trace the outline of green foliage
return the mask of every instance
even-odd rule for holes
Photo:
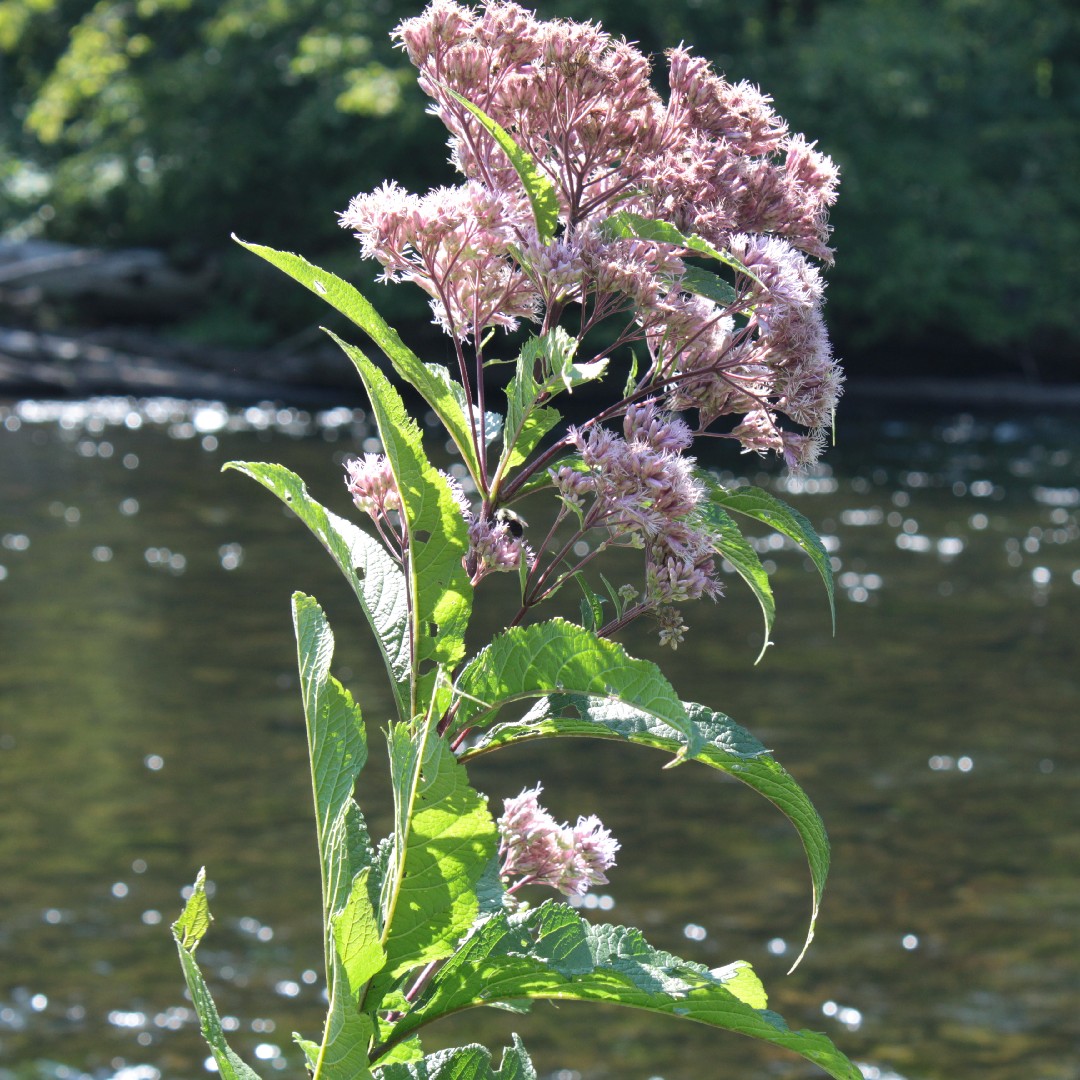
[[[453,381],[444,365],[423,362],[404,343],[398,334],[355,287],[335,275],[323,270],[297,255],[238,240],[241,245],[263,258],[322,298],[367,334],[389,360],[398,375],[421,394],[446,428],[467,465],[474,482],[480,483],[479,449],[469,421],[473,414],[473,405],[466,401],[461,385]]]
[[[827,551],[809,521],[801,514],[766,491],[750,486],[726,489],[707,473],[700,473],[707,486],[712,503],[702,512],[709,518],[713,518],[724,535],[719,547],[726,557],[729,550],[734,556],[732,562],[757,595],[766,616],[766,639],[772,624],[771,591],[766,597],[767,582],[763,585],[747,553],[748,546],[740,536],[733,536],[730,530],[733,523],[725,510],[759,521],[794,541],[810,559],[819,573],[826,589],[834,631],[836,614],[831,561]]]
[[[628,657],[621,645],[560,619],[525,627],[514,627],[499,635],[463,669],[455,688],[462,697],[454,729],[490,722],[502,708],[516,701],[547,697],[551,692],[581,694],[634,703],[638,710],[661,720],[683,736],[679,757],[696,755],[702,742],[696,727],[687,718],[684,707],[656,664]]]
[[[652,948],[637,929],[588,923],[568,907],[549,902],[520,916],[496,915],[485,921],[433,978],[430,990],[390,1034],[393,1041],[432,1017],[509,998],[521,998],[612,1003],[691,1020],[751,1036],[797,1052],[840,1080],[859,1080],[861,1073],[822,1035],[806,1031],[792,1032],[778,1015],[767,1010],[765,991],[748,965],[738,962],[713,971]]]
[[[1080,13],[1065,0],[1028,5],[1002,0],[838,0],[816,3],[717,0],[707,5],[658,5],[641,0],[558,0],[544,8],[547,15],[600,20],[656,54],[670,41],[690,41],[730,76],[765,84],[798,130],[812,130],[842,168],[845,194],[832,219],[843,241],[831,283],[830,318],[835,338],[850,352],[891,352],[915,370],[957,370],[957,344],[995,354],[1004,368],[1036,364],[1061,374],[1075,373],[1080,317],[1071,292],[1080,257],[1080,145],[1072,132],[1080,101]],[[351,195],[392,175],[414,189],[444,178],[439,158],[423,148],[432,131],[403,56],[391,48],[386,32],[417,5],[316,4],[313,0],[144,0],[139,4],[6,0],[0,4],[0,97],[12,106],[0,123],[0,150],[9,161],[0,176],[0,229],[25,221],[54,239],[161,245],[190,258],[220,253],[222,237],[271,227],[281,241],[318,251],[336,231],[327,207],[343,209]],[[269,286],[253,291],[245,273],[224,276],[231,300],[256,309]]]
[[[350,525],[313,501],[298,478],[278,466],[233,463],[288,503],[334,556],[360,600],[396,686],[405,654],[407,691],[398,694],[400,717],[387,731],[396,825],[377,855],[352,792],[367,760],[367,740],[359,708],[330,671],[335,643],[323,613],[311,597],[294,596],[294,618],[310,756],[321,871],[329,1007],[321,1043],[299,1039],[315,1080],[355,1077],[529,1077],[535,1074],[517,1038],[497,1071],[484,1048],[465,1047],[424,1058],[415,1037],[426,1024],[464,1008],[495,1004],[515,1008],[532,999],[614,1002],[739,1032],[793,1050],[837,1078],[854,1078],[858,1073],[824,1036],[791,1030],[767,1005],[764,989],[742,961],[713,971],[653,949],[635,929],[587,924],[568,907],[552,904],[515,914],[498,876],[497,831],[485,798],[469,784],[463,761],[534,738],[593,736],[659,749],[677,761],[690,757],[735,777],[773,802],[794,824],[807,851],[814,896],[809,942],[828,867],[828,844],[820,820],[801,789],[756,739],[721,713],[680,701],[656,665],[633,659],[616,643],[561,619],[508,629],[464,664],[450,688],[448,676],[461,661],[471,590],[454,585],[467,544],[462,528],[451,525],[451,495],[424,455],[418,431],[391,384],[359,351],[344,345],[364,380],[402,498],[408,573],[380,560]],[[223,1074],[249,1080],[254,1076],[224,1042],[212,999],[194,961],[194,950],[210,923],[201,877],[174,931],[195,1005]],[[725,495],[729,508],[783,529],[812,551],[814,535],[791,509],[752,489]],[[497,713],[527,699],[535,703],[522,719],[491,726]],[[485,726],[479,741],[454,753],[451,734]],[[425,642],[416,613],[444,619],[444,628]],[[533,437],[517,422],[507,436],[512,448]],[[524,378],[510,398],[526,404],[534,397]],[[422,644],[405,652],[391,644],[393,636]],[[402,590],[409,596],[407,626],[400,617]]]
[[[205,891],[205,869],[199,873],[180,917],[173,925],[172,930],[192,1002],[199,1018],[201,1030],[215,1060],[219,1074],[226,1080],[260,1080],[257,1074],[244,1063],[230,1048],[225,1037],[218,1012],[195,958],[195,951],[210,926],[211,918]]]
[[[409,712],[410,639],[407,630],[409,619],[407,590],[404,575],[382,545],[354,524],[336,515],[311,498],[301,479],[283,466],[264,463],[230,462],[224,467],[244,473],[263,485],[289,506],[323,544],[349,582],[373,631],[393,686],[399,709],[404,715]]]

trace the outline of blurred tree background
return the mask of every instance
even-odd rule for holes
[[[1080,345],[1080,8],[1069,0],[685,0],[542,0],[539,15],[592,19],[655,54],[659,87],[665,79],[662,49],[684,40],[734,80],[750,79],[774,97],[778,110],[840,163],[843,187],[833,218],[838,258],[830,276],[829,318],[838,350],[855,373],[981,375],[1077,378]],[[335,220],[352,195],[392,177],[415,191],[451,179],[437,122],[423,114],[426,102],[388,31],[422,4],[376,0],[0,0],[0,227],[10,238],[34,237],[90,245],[157,247],[181,267],[215,266],[214,294],[176,329],[224,344],[266,345],[314,317],[298,292],[252,270],[251,257],[227,242],[229,232],[303,254],[362,283],[372,277]],[[389,316],[428,315],[390,291],[375,296]]]

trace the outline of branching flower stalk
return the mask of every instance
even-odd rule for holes
[[[317,822],[328,1012],[320,1040],[297,1038],[312,1080],[535,1080],[536,1071],[516,1035],[497,1066],[483,1046],[424,1053],[419,1036],[426,1024],[468,1008],[577,1000],[623,1004],[739,1032],[798,1053],[837,1080],[860,1080],[860,1071],[821,1034],[793,1030],[771,1010],[757,975],[742,961],[712,969],[652,948],[638,929],[592,923],[562,901],[529,902],[541,887],[573,900],[606,883],[620,845],[594,814],[561,823],[539,804],[540,784],[506,800],[498,821],[465,772],[473,758],[537,739],[587,737],[662,750],[671,766],[691,761],[721,771],[770,799],[791,821],[805,849],[812,884],[809,947],[830,862],[825,830],[805,793],[753,736],[723,713],[682,699],[657,665],[630,656],[614,638],[641,617],[653,620],[661,643],[676,649],[687,634],[683,605],[722,594],[721,567],[733,567],[759,601],[768,646],[775,608],[768,576],[736,518],[778,529],[814,562],[833,601],[830,557],[808,522],[766,490],[725,486],[690,454],[698,438],[722,439],[800,470],[821,453],[842,382],[821,317],[823,282],[816,264],[832,262],[827,217],[838,179],[832,162],[788,127],[754,86],[729,83],[683,46],[668,51],[668,98],[653,90],[649,59],[595,25],[542,19],[506,0],[472,7],[436,0],[394,31],[448,135],[461,183],[416,196],[391,181],[355,198],[340,218],[389,282],[411,282],[427,293],[435,322],[452,340],[455,370],[419,359],[356,288],[296,256],[245,243],[350,318],[384,353],[393,378],[351,343],[337,339],[363,382],[382,449],[346,462],[344,483],[363,526],[327,510],[287,468],[265,463],[229,463],[279,496],[311,530],[341,569],[372,631],[390,688],[389,716],[382,716],[393,796],[391,832],[376,844],[353,792],[368,757],[367,727],[352,693],[330,673],[335,643],[323,610],[311,596],[292,597]],[[210,922],[202,874],[173,930],[193,1002],[223,1078],[259,1080],[230,1048],[194,953]],[[493,573],[516,573],[520,590],[488,643],[474,650],[468,634],[475,599],[503,595],[484,583]],[[461,458],[443,472],[431,462],[394,379],[420,394]],[[563,426],[561,394],[593,395],[605,379],[617,387],[580,423]],[[644,569],[635,581],[608,581],[603,557],[622,549],[640,551]],[[581,593],[575,619],[539,616],[544,605],[565,600],[573,583]],[[514,365],[496,409],[484,381],[492,363]],[[547,495],[531,532],[520,503]],[[499,331],[518,331],[516,355],[501,355]]]
[[[353,200],[340,221],[360,239],[362,255],[381,262],[385,281],[410,281],[430,294],[434,320],[454,341],[477,469],[473,479],[480,508],[471,527],[470,574],[516,570],[519,548],[498,530],[497,513],[567,453],[592,454],[594,477],[631,451],[602,425],[645,408],[655,424],[667,422],[689,437],[666,458],[641,461],[668,481],[696,437],[730,439],[747,452],[778,454],[794,470],[812,465],[824,444],[842,381],[820,316],[823,282],[812,260],[832,262],[826,211],[834,200],[838,172],[831,161],[777,117],[768,98],[747,83],[730,84],[683,46],[668,51],[669,96],[666,102],[652,89],[649,60],[633,47],[590,24],[541,20],[514,4],[493,1],[477,12],[449,0],[438,0],[395,31],[449,135],[451,160],[463,175],[462,183],[417,197],[391,182]],[[605,368],[619,352],[643,342],[649,363],[621,397],[575,431],[567,432],[508,478],[504,464],[490,473],[485,434],[485,344],[491,331],[533,323],[547,340],[577,307],[576,325],[560,359],[562,372],[541,352],[531,373],[540,387],[533,410],[575,384],[565,369]],[[658,616],[662,635],[670,604],[721,592],[708,554],[716,535],[691,522],[698,494],[675,481],[678,497],[666,501],[598,488],[581,528],[604,534],[630,526],[646,551],[645,600],[633,610]],[[541,229],[515,163],[467,103],[504,129],[553,188],[558,224],[549,236]],[[531,558],[519,620],[577,570],[563,566],[564,544],[545,571]],[[586,360],[575,359],[593,330],[616,317],[623,320],[610,347]],[[712,256],[731,274],[731,282],[698,264]],[[475,368],[471,373],[462,348],[471,341]]]

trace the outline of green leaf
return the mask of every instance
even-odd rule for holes
[[[354,785],[367,760],[366,734],[360,711],[349,693],[329,673],[334,650],[334,638],[321,608],[314,599],[297,592],[293,597],[293,615],[301,686],[306,720],[323,890],[324,925],[328,931],[333,916],[347,904],[356,876],[375,862],[360,812],[351,801]],[[327,947],[327,979],[332,968],[329,943]]]
[[[699,507],[695,515],[696,520],[712,534],[714,547],[735,569],[747,584],[757,599],[762,611],[765,623],[763,645],[754,663],[760,662],[771,642],[770,635],[775,619],[775,602],[769,578],[756,552],[746,540],[736,522],[722,509],[714,503],[705,503]]]
[[[672,688],[655,663],[629,658],[622,646],[559,618],[544,623],[512,628],[499,635],[462,670],[455,687],[461,695],[454,730],[490,722],[504,705],[521,699],[545,697],[553,693],[574,693],[625,701],[682,733],[683,740],[678,749],[677,759],[696,754],[701,745],[701,737]]]
[[[384,965],[386,959],[380,939],[380,930],[371,901],[368,883],[370,869],[364,869],[354,877],[347,903],[332,918],[332,933],[338,969],[351,1001],[358,1002],[362,988]]]
[[[404,574],[380,543],[353,523],[338,516],[311,498],[302,480],[284,466],[266,463],[232,461],[223,466],[253,478],[283,501],[316,536],[333,558],[353,589],[375,636],[387,668],[401,715],[411,715],[409,701],[410,655],[408,645],[407,589]]]
[[[172,932],[179,947],[193,955],[212,922],[205,890],[205,866],[199,872],[190,896],[187,900],[180,916],[172,925]]]
[[[401,496],[408,539],[408,575],[410,590],[410,638],[413,643],[414,686],[409,717],[416,716],[427,704],[437,672],[424,672],[432,663],[451,670],[464,654],[464,637],[472,606],[472,586],[461,562],[468,549],[467,526],[447,480],[430,463],[424,451],[419,428],[406,411],[400,395],[380,370],[359,350],[332,335],[355,364],[367,390],[380,436]]]
[[[333,946],[332,967],[328,974],[330,1001],[322,1042],[313,1070],[313,1080],[359,1080],[371,1076],[368,1066],[368,1054],[375,1027],[371,1017],[358,1011],[364,988],[370,978],[381,969],[385,960],[375,913],[372,906],[368,881],[369,871],[365,869],[354,877],[346,905],[332,917],[331,936]]]
[[[500,1000],[523,998],[604,1002],[690,1020],[742,1034],[794,1051],[838,1080],[861,1080],[861,1073],[823,1034],[791,1030],[780,1015],[768,1010],[764,990],[750,966],[740,961],[713,971],[651,947],[638,929],[589,924],[565,905],[548,903],[521,916],[495,915],[480,927],[435,975],[426,994],[395,1028],[393,1038],[403,1037],[421,1025],[446,1014]]]
[[[589,584],[584,574],[579,571],[574,574],[574,580],[581,590],[583,597],[580,603],[583,628],[592,633],[597,633],[604,623],[603,599],[595,593]]]
[[[205,867],[199,872],[191,894],[180,917],[172,926],[172,933],[177,946],[184,974],[193,1005],[199,1018],[202,1034],[209,1046],[220,1076],[225,1080],[260,1080],[259,1076],[230,1048],[225,1038],[217,1008],[193,954],[212,921],[205,892]]]
[[[602,377],[608,366],[607,358],[580,364],[574,362],[579,342],[561,327],[556,327],[540,337],[533,338],[526,346],[522,353],[530,352],[530,346],[534,347],[533,358],[538,354],[543,362],[543,370],[546,374],[543,390],[556,393],[560,388],[572,393],[574,388]]]
[[[473,429],[467,414],[465,390],[451,376],[445,365],[422,362],[402,341],[396,330],[388,324],[365,297],[352,285],[295,254],[247,242],[234,237],[242,246],[258,255],[315,293],[365,331],[390,361],[397,374],[416,390],[439,418],[457,447],[475,483],[481,488],[481,472]]]
[[[711,501],[727,510],[756,520],[792,539],[813,562],[822,578],[828,597],[833,629],[835,634],[836,616],[834,589],[830,556],[810,522],[800,513],[768,492],[752,486],[729,489],[723,487],[714,476],[699,470],[698,475],[706,483]]]
[[[724,714],[687,701],[683,706],[704,743],[693,760],[728,774],[767,798],[792,822],[802,842],[810,870],[812,886],[812,910],[805,943],[791,970],[801,961],[812,939],[830,864],[829,843],[822,820],[803,790],[755,737]],[[554,695],[538,704],[520,721],[496,725],[459,756],[462,762],[509,744],[554,737],[587,737],[621,741],[677,754],[685,745],[685,735],[632,704],[613,702],[602,699],[568,695]]]
[[[470,785],[464,768],[456,760],[445,739],[430,731],[422,754],[416,753],[417,737],[398,724],[390,734],[391,764],[397,808],[397,831],[404,834],[403,845],[399,840],[393,894],[388,897],[387,924],[384,934],[387,959],[386,969],[374,979],[366,1007],[376,1007],[397,977],[412,969],[450,955],[456,943],[471,928],[479,910],[478,889],[497,850],[497,830],[484,798]]]
[[[454,90],[446,88],[446,92],[468,110],[492,136],[506,154],[522,182],[532,209],[539,239],[545,246],[553,239],[558,225],[559,209],[558,197],[553,185],[537,166],[533,157],[519,147],[510,134],[478,107]]]
[[[623,390],[623,397],[630,397],[636,388],[639,364],[637,355],[635,351],[630,350],[631,362]]]
[[[370,1080],[372,1074],[369,1068],[369,1051],[375,1026],[371,1016],[358,1012],[352,998],[352,990],[341,970],[341,963],[335,960],[334,981],[335,990],[332,994],[324,1028],[323,1040],[311,1080]]]
[[[694,266],[687,266],[679,284],[681,288],[711,300],[721,307],[727,307],[736,302],[737,294],[733,286],[715,274]]]
[[[392,1064],[384,1067],[377,1067],[374,1071],[379,1080],[536,1080],[536,1072],[518,1036],[513,1034],[513,1047],[505,1049],[499,1069],[493,1068],[491,1052],[479,1043],[436,1052],[416,1062]]]

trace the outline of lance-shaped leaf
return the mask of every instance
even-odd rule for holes
[[[327,977],[329,981],[332,965],[329,935],[330,921],[348,902],[355,878],[374,864],[374,856],[363,820],[352,799],[354,785],[367,760],[366,734],[360,711],[349,692],[329,673],[335,640],[322,610],[314,599],[299,592],[293,596],[293,617],[298,650],[298,661],[308,739],[324,905],[324,925],[327,931]]]
[[[766,797],[792,822],[802,842],[810,870],[812,886],[812,912],[805,943],[791,970],[798,965],[812,939],[830,863],[829,843],[822,820],[804,791],[753,735],[725,715],[694,703],[685,703],[685,710],[704,742],[694,760],[728,774]],[[538,704],[520,721],[496,725],[459,756],[464,761],[512,743],[552,737],[586,737],[622,741],[677,754],[685,745],[684,734],[631,705],[594,698],[566,695],[554,695]]]
[[[173,937],[176,943],[192,1002],[200,1021],[201,1032],[209,1046],[220,1076],[225,1080],[260,1080],[259,1076],[230,1048],[225,1038],[218,1011],[195,958],[195,951],[212,922],[205,890],[205,867],[199,873],[191,893],[179,918],[172,926]]]
[[[349,987],[340,969],[340,964],[336,963],[333,977],[337,990],[332,993],[324,1030],[324,1036],[311,1072],[311,1080],[370,1080],[372,1075],[368,1066],[370,1046],[375,1025],[371,1017],[358,1011],[348,992]]]
[[[331,936],[333,948],[332,966],[328,974],[330,999],[323,1039],[312,1068],[312,1080],[362,1080],[371,1076],[368,1066],[368,1053],[374,1030],[373,1019],[358,1009],[364,988],[368,981],[382,966],[385,960],[368,884],[369,870],[356,874],[345,906],[332,917]]]
[[[711,534],[714,547],[734,568],[747,584],[757,599],[762,611],[765,625],[763,644],[755,663],[759,662],[764,655],[770,643],[770,637],[775,618],[775,602],[768,576],[756,552],[744,537],[736,522],[723,509],[713,502],[705,502],[698,507],[695,513],[696,521]]]
[[[408,642],[407,592],[404,574],[379,542],[356,525],[327,509],[310,496],[302,480],[287,468],[277,464],[233,461],[223,466],[253,478],[285,503],[322,543],[349,582],[374,633],[388,671],[400,713],[409,716],[409,691],[410,657]]]
[[[699,469],[696,474],[706,485],[710,500],[724,509],[756,520],[785,535],[795,542],[811,560],[821,576],[827,592],[834,634],[836,617],[831,560],[815,529],[802,514],[764,490],[751,486],[729,489],[723,487],[715,477]]]
[[[446,741],[431,730],[422,752],[416,752],[416,739],[403,725],[397,725],[390,733],[391,766],[397,803],[397,849],[391,890],[387,890],[384,936],[386,967],[372,982],[365,1008],[375,1008],[400,974],[451,954],[457,941],[471,928],[479,910],[478,888],[497,849],[497,829],[484,798],[470,785],[464,767],[457,762]]]
[[[737,293],[733,286],[715,274],[695,266],[687,266],[679,284],[682,288],[712,301],[722,307],[728,307],[736,301]]]
[[[861,1080],[861,1073],[823,1034],[791,1030],[780,1015],[768,1010],[764,989],[749,965],[739,962],[712,970],[652,948],[637,929],[587,923],[563,904],[546,903],[522,916],[495,915],[482,925],[433,977],[429,990],[395,1028],[392,1038],[401,1038],[430,1020],[466,1008],[520,998],[605,1002],[686,1019],[750,1036],[792,1051],[819,1066],[837,1080]]]
[[[513,1047],[505,1048],[499,1069],[494,1067],[490,1050],[478,1044],[471,1044],[430,1054],[417,1061],[396,1063],[373,1069],[378,1080],[536,1080],[536,1072],[518,1036],[513,1034]]]
[[[474,481],[480,487],[481,473],[477,452],[477,441],[469,418],[465,391],[451,376],[445,365],[422,362],[402,341],[396,330],[388,324],[365,297],[353,286],[335,275],[312,264],[298,255],[247,242],[234,237],[241,245],[264,259],[315,293],[365,331],[390,361],[395,371],[419,393],[439,418],[457,447]],[[478,432],[482,427],[480,417],[474,417]]]
[[[413,666],[414,680],[432,663],[451,669],[464,654],[464,637],[471,609],[472,587],[461,561],[468,548],[467,526],[445,476],[434,470],[423,449],[420,430],[405,408],[400,395],[378,368],[358,349],[334,337],[356,366],[367,391],[380,435],[403,504],[408,543],[408,575],[410,579],[410,636],[413,643]],[[415,682],[409,717],[417,715],[428,701],[435,672],[425,681]]]
[[[445,88],[447,93],[470,112],[491,135],[506,154],[522,183],[532,209],[539,239],[544,244],[548,244],[554,237],[558,225],[559,207],[557,194],[551,182],[538,168],[532,155],[521,149],[505,129],[462,95],[451,89]]]
[[[622,646],[562,619],[557,619],[524,627],[513,627],[499,635],[462,670],[455,687],[461,697],[454,723],[455,730],[491,722],[502,707],[516,701],[566,692],[622,701],[678,730],[683,736],[676,758],[693,757],[701,747],[701,736],[669,682],[654,663],[629,657]]]

